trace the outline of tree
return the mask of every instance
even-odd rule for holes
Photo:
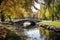
[[[5,17],[3,13],[2,12],[1,10],[1,21],[4,22],[5,21]]]
[[[0,6],[2,2],[2,1],[3,0],[0,0]]]
[[[3,13],[3,10],[0,11],[1,17],[1,21],[4,22],[5,21],[5,17]],[[0,6],[1,6],[3,0],[0,0]],[[2,8],[0,8],[0,9],[1,9]]]
[[[24,13],[30,14],[32,12],[31,7],[33,3],[34,0],[3,0],[0,7],[2,7],[0,9],[1,11],[4,10],[3,12],[8,19],[8,14],[11,13],[10,16],[11,14],[11,18],[24,18]]]

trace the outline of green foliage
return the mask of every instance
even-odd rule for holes
[[[33,7],[34,1],[37,3],[38,3],[38,0],[8,0],[3,0],[0,6],[0,10],[4,12],[3,13],[6,17],[7,19],[9,14],[10,16],[11,14],[11,18],[23,18],[29,14],[33,13],[32,12],[31,7],[32,5]],[[54,21],[54,17],[56,19],[59,19],[60,17],[60,10],[59,12],[60,8],[60,1],[56,0],[44,0],[44,4],[46,5],[41,4],[40,15],[42,19],[53,19]],[[47,17],[47,13],[50,15]],[[46,11],[48,8],[48,12],[47,12]],[[36,9],[36,8],[35,7],[35,9]]]
[[[60,1],[57,0],[44,0],[45,4],[43,7],[41,6],[41,8],[43,8],[43,11],[41,11],[41,13],[43,15],[43,18],[45,18],[45,19],[47,18],[48,19],[48,18],[53,20],[55,20],[55,19],[60,19],[60,11],[59,11],[60,10]],[[46,17],[48,12],[49,13],[49,16],[48,17]],[[42,5],[44,5],[42,4]],[[47,10],[48,9],[48,11]],[[42,9],[41,9],[42,10]],[[45,11],[45,12],[44,11]],[[44,13],[43,13],[44,12]]]
[[[44,0],[45,4],[47,4],[48,7],[50,7],[50,3],[51,4],[53,0]]]
[[[0,6],[0,10],[3,11],[3,12],[5,15],[7,19],[9,14],[10,16],[11,14],[11,18],[24,18],[24,13],[26,13],[27,14],[32,12],[31,7],[34,1],[35,0],[3,0]]]

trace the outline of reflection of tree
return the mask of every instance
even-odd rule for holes
[[[44,28],[39,28],[39,31],[41,36],[39,37],[43,38],[45,36],[45,32],[46,33]]]
[[[1,29],[0,30],[0,40],[21,40],[23,39],[19,37],[21,36],[18,36],[15,32],[5,28]]]
[[[42,38],[44,38],[45,35],[46,38],[44,39],[49,40],[55,40],[56,36],[55,32],[53,32],[43,28],[39,28],[40,36]]]

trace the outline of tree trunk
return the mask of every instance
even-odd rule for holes
[[[4,22],[5,20],[5,15],[2,13],[3,11],[0,12],[1,14],[1,22]]]
[[[1,4],[3,0],[0,0],[0,6]]]
[[[54,21],[54,15],[52,13],[52,21]]]

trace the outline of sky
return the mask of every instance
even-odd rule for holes
[[[38,9],[40,10],[40,4],[39,4],[34,1],[34,6]],[[39,10],[37,10],[32,6],[31,8],[33,12],[37,12]],[[38,0],[38,2],[40,2],[44,3],[44,0]]]

